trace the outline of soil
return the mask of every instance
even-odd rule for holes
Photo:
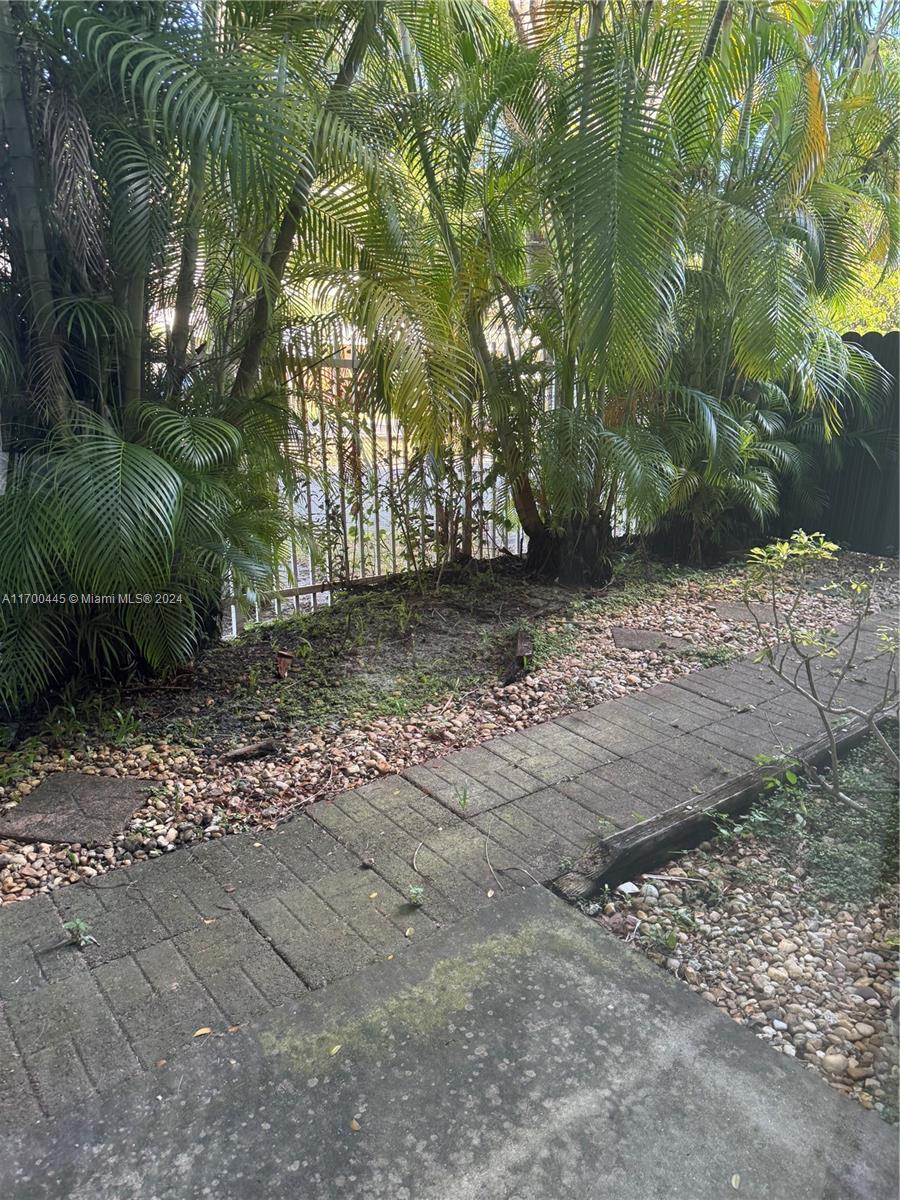
[[[568,610],[577,598],[594,598],[597,593],[532,582],[517,560],[488,569],[471,568],[443,579],[439,589],[422,592],[406,581],[356,588],[314,613],[287,617],[255,627],[241,637],[213,649],[185,681],[183,694],[174,689],[130,693],[132,712],[148,737],[175,735],[216,750],[261,732],[266,736],[297,736],[321,725],[332,728],[352,717],[404,715],[429,702],[500,677],[512,653],[516,630]],[[286,678],[277,677],[276,655],[282,651],[293,655]]]
[[[733,620],[718,613],[719,604],[741,600],[741,567],[705,571],[668,568],[636,555],[619,561],[615,579],[605,588],[568,587],[534,580],[520,560],[506,559],[452,571],[420,590],[414,579],[354,589],[316,611],[261,625],[213,649],[189,671],[164,683],[67,697],[15,729],[15,740],[0,760],[0,808],[12,808],[48,775],[63,770],[152,781],[152,799],[110,843],[94,846],[0,841],[0,903],[13,901],[192,843],[243,829],[271,826],[313,801],[452,751],[748,653],[757,645],[757,631],[740,605]],[[845,554],[799,596],[798,615],[813,628],[847,619],[847,600],[826,585],[868,571],[875,560]],[[612,629],[623,626],[662,633],[673,648],[629,649],[615,645]],[[875,604],[896,603],[895,571],[887,569],[877,587]],[[262,754],[229,762],[227,752],[258,741],[269,745]],[[533,654],[520,665],[514,661],[517,643],[533,645]],[[279,654],[289,667],[283,679],[278,674]]]

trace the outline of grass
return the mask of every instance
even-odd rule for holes
[[[823,790],[791,771],[755,806],[740,818],[722,818],[719,822],[719,834],[726,839],[755,838],[766,844],[768,851],[787,868],[803,867],[806,887],[818,898],[844,904],[867,904],[897,882],[898,870],[898,783],[895,771],[872,738],[867,740],[846,754],[841,769],[841,790],[866,807],[863,813],[835,801]],[[885,733],[897,743],[897,726],[893,722]]]
[[[578,647],[578,631],[576,626],[569,621],[562,620],[547,626],[542,626],[536,623],[528,623],[526,628],[533,640],[534,649],[533,666],[538,668],[572,652]]]
[[[709,667],[721,665],[725,665],[742,657],[744,652],[737,648],[727,645],[709,646],[699,646],[689,651],[685,650],[680,653],[680,658],[692,659],[698,662],[704,667]]]
[[[32,737],[21,743],[14,751],[4,751],[0,759],[0,787],[4,788],[13,786],[29,776],[35,762],[43,752],[45,747],[38,737]]]

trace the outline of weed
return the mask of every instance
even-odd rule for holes
[[[406,633],[412,620],[412,611],[407,601],[402,596],[398,598],[394,611],[397,629],[401,636]]]
[[[461,787],[457,786],[453,788],[453,800],[457,804],[461,811],[465,811],[468,807],[469,799],[468,784]]]
[[[409,904],[416,907],[420,906],[424,903],[425,897],[424,887],[420,885],[412,884],[408,888],[407,896]]]
[[[134,740],[139,732],[139,723],[132,709],[101,710],[97,725],[99,733],[104,741],[117,746],[125,746]]]
[[[194,721],[190,719],[175,719],[167,722],[162,729],[163,739],[171,744],[186,746],[199,745],[201,741],[198,737]]]
[[[58,703],[50,710],[42,723],[39,731],[40,735],[54,742],[69,742],[77,740],[85,734],[85,724],[77,709],[76,704],[69,699]]]
[[[80,949],[84,949],[90,944],[97,944],[97,939],[91,934],[89,924],[81,918],[73,918],[63,924],[63,929],[68,933],[70,941]]]
[[[742,652],[734,647],[723,645],[712,645],[708,646],[699,646],[689,650],[685,649],[679,656],[695,660],[705,667],[709,667],[727,664],[742,656]]]
[[[221,829],[226,833],[230,833],[240,831],[244,828],[245,822],[242,816],[230,813],[226,810],[220,808],[216,808],[213,813],[211,824]]]
[[[34,737],[24,742],[13,752],[4,754],[4,758],[0,766],[0,787],[8,787],[20,782],[31,774],[34,762],[45,749],[44,743],[38,738]]]
[[[543,627],[527,624],[520,626],[532,636],[534,651],[533,658],[528,664],[528,669],[531,670],[545,663],[573,652],[577,648],[578,634],[577,627],[570,621],[558,619]]]
[[[676,929],[670,928],[665,933],[659,925],[652,925],[641,931],[646,940],[662,949],[669,951],[674,950],[678,942]]]
[[[869,738],[846,755],[841,763],[842,786],[860,808],[835,804],[828,790],[797,774],[787,759],[778,761],[785,768],[777,779],[770,780],[759,802],[739,817],[720,816],[715,820],[720,836],[728,840],[758,837],[788,870],[801,865],[810,890],[821,897],[844,903],[867,903],[880,894],[885,884],[896,879],[898,863],[898,785],[896,776],[873,738]],[[885,732],[896,738],[896,724]]]

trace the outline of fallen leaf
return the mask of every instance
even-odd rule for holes
[[[155,1065],[157,1068],[161,1068],[165,1066],[168,1061],[164,1058],[156,1061]]]
[[[262,848],[262,843],[258,842],[254,842],[253,844],[254,848]]]
[[[215,922],[216,918],[202,918],[202,922],[206,925],[209,925]]]
[[[740,1174],[735,1173],[731,1178],[731,1185],[734,1190],[739,1190],[740,1186],[741,1180]]]
[[[394,959],[394,955],[392,954],[391,954],[387,956],[387,960],[389,961]]]
[[[239,1031],[240,1027],[239,1025],[232,1025],[228,1027],[227,1032],[232,1033]]]
[[[377,897],[379,893],[376,891],[374,891],[369,894],[369,899],[373,899]]]
[[[330,1056],[334,1056],[339,1052],[341,1048],[341,1044],[336,1044],[338,1045],[333,1046],[329,1052]]]
[[[494,896],[494,891],[491,889],[487,891],[487,897],[490,898]]]
[[[354,1117],[350,1122],[350,1129],[355,1132],[359,1131],[361,1130],[361,1126],[357,1120]]]
[[[194,1038],[211,1034],[212,1032],[211,1028],[207,1027],[200,1027],[193,1035]]]
[[[408,927],[405,932],[405,936],[408,938],[412,938],[414,934],[414,927]]]

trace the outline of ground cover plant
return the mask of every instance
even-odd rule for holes
[[[896,978],[898,959],[898,784],[896,771],[872,736],[844,756],[841,765],[842,786],[855,803],[853,809],[835,801],[828,787],[798,776],[791,768],[743,816],[720,819],[718,836],[637,880],[637,893],[629,897],[615,893],[595,909],[598,921],[764,1038],[775,1050],[820,1071],[828,1082],[894,1122],[897,1117],[899,999]],[[896,747],[898,729],[895,721],[885,727],[884,734]]]

